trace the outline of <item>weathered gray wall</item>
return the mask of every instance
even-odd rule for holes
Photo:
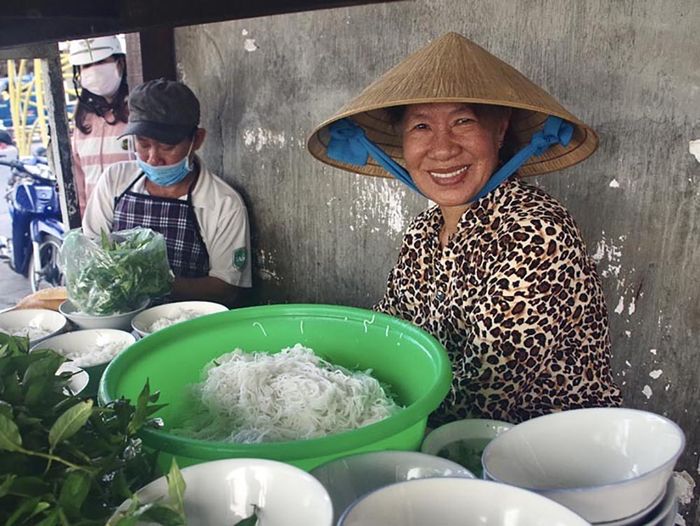
[[[379,297],[408,220],[427,204],[392,181],[359,177],[323,166],[305,152],[305,139],[311,129],[392,64],[450,29],[462,33],[521,70],[599,132],[602,144],[593,158],[565,172],[542,177],[536,181],[560,199],[577,218],[603,277],[612,324],[615,369],[629,405],[669,415],[685,429],[689,441],[679,469],[688,477],[699,479],[700,422],[697,405],[700,394],[700,166],[688,152],[688,141],[700,137],[700,3],[696,0],[549,0],[531,1],[427,0],[353,8],[182,28],[175,33],[179,73],[203,100],[203,123],[210,133],[203,153],[210,166],[243,192],[250,206],[255,247],[257,302],[320,302],[369,306]],[[700,524],[694,501],[683,508],[688,524]]]

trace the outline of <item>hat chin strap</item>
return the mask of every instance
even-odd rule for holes
[[[327,148],[327,156],[331,159],[345,163],[361,166],[365,166],[370,155],[374,158],[376,162],[397,179],[419,194],[420,192],[406,169],[400,165],[396,161],[373,142],[367,138],[364,130],[348,118],[344,118],[331,124],[329,128],[331,136]]]
[[[330,139],[327,148],[327,156],[331,159],[352,165],[365,166],[370,155],[382,167],[400,181],[416,192],[422,195],[416,186],[407,170],[399,164],[378,146],[366,137],[365,131],[359,126],[348,118],[344,118],[329,125]],[[559,117],[548,116],[543,129],[533,134],[529,144],[518,152],[496,172],[492,175],[484,186],[469,202],[473,202],[487,195],[505,181],[532,156],[538,156],[542,154],[550,147],[556,144],[568,145],[573,135],[573,126]]]
[[[493,174],[479,192],[469,202],[475,201],[485,196],[496,188],[505,181],[523,165],[530,157],[542,155],[548,148],[556,144],[568,145],[572,137],[574,128],[571,124],[556,116],[548,116],[543,129],[533,134],[531,138],[530,143],[519,151],[497,171]]]

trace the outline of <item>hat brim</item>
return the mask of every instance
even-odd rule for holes
[[[118,137],[121,138],[130,135],[135,135],[150,138],[163,143],[173,145],[178,144],[192,135],[196,127],[186,126],[171,125],[149,121],[133,121],[128,123],[124,132]]]
[[[381,148],[399,164],[405,167],[401,135],[385,110],[390,107],[411,104],[451,102],[461,102],[469,104],[488,104],[492,101],[452,98],[447,100],[437,99],[393,102],[365,111],[355,109],[341,113],[324,122],[313,131],[307,141],[307,148],[316,159],[335,167],[358,174],[392,178],[390,174],[370,156],[365,166],[351,165],[327,157],[327,149],[330,138],[329,125],[347,116],[365,130],[367,137]],[[514,148],[519,149],[528,144],[533,133],[542,129],[544,123],[549,115],[559,116],[573,125],[574,129],[572,138],[568,146],[555,145],[539,156],[534,156],[518,169],[518,175],[524,177],[549,173],[570,167],[588,158],[597,149],[598,137],[594,131],[571,114],[565,111],[543,110],[535,111],[520,104],[508,103],[495,104],[513,109],[510,124],[510,133]]]
[[[379,146],[399,164],[404,165],[402,137],[386,108],[415,104],[434,103],[459,103],[502,106],[512,109],[507,140],[517,151],[528,144],[533,134],[542,129],[548,116],[558,116],[574,126],[573,136],[567,146],[555,145],[539,156],[533,156],[517,171],[521,177],[547,173],[573,166],[590,156],[597,148],[598,138],[592,129],[563,107],[548,93],[512,67],[461,35],[449,33],[405,59],[385,73],[334,115],[316,128],[307,140],[307,148],[312,155],[324,163],[359,174],[384,177],[391,177],[371,156],[366,165],[359,166],[342,163],[328,157],[329,126],[340,119],[349,118],[363,128],[368,138]]]

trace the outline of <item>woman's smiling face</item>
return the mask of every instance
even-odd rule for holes
[[[509,111],[501,108],[458,103],[430,103],[407,106],[400,124],[403,141],[403,153],[407,168],[416,185],[424,195],[442,207],[460,206],[466,204],[485,184],[498,166],[498,152],[509,121]]]

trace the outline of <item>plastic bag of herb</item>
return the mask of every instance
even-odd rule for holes
[[[71,373],[54,374],[65,358],[50,350],[38,350],[28,354],[29,340],[0,333],[0,523],[8,526],[38,525],[42,526],[61,525],[86,526],[103,525],[117,506],[155,476],[155,459],[143,450],[136,434],[152,414],[163,405],[154,405],[159,394],[152,394],[147,382],[134,406],[128,400],[120,399],[104,407],[95,407],[92,400],[70,395],[67,387]]]
[[[68,297],[79,310],[90,315],[107,315],[134,310],[146,300],[163,296],[170,292],[173,276],[168,264],[166,242],[162,235],[148,228],[135,228],[107,234],[103,232],[100,240],[90,239],[78,229],[70,231],[64,240],[60,253],[60,263],[65,275]]]

